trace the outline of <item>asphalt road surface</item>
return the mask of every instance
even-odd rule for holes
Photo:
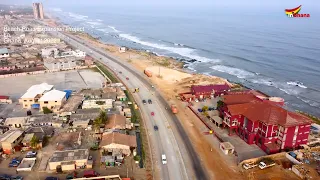
[[[118,61],[116,58],[112,57],[102,50],[92,46],[81,39],[69,35],[67,36],[56,31],[56,35],[70,44],[79,49],[84,51],[110,68],[126,85],[130,89],[140,87],[140,93],[134,93],[134,97],[139,106],[145,121],[148,134],[152,144],[152,149],[156,157],[156,161],[154,163],[154,168],[160,169],[160,178],[165,180],[170,179],[174,180],[197,179],[208,179],[206,174],[202,167],[198,156],[181,124],[175,115],[172,114],[169,106],[165,99],[161,96],[157,90],[151,87],[151,83],[143,77],[145,75],[141,72],[138,72],[128,63]],[[165,154],[167,158],[167,164],[163,165],[161,161],[161,154]],[[151,99],[153,103],[144,105],[142,102],[143,98],[145,100]],[[159,131],[154,130],[154,125],[158,125]],[[154,116],[150,115],[153,111]]]

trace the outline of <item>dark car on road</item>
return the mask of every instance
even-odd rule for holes
[[[152,104],[152,100],[150,99],[148,99],[148,104]]]
[[[10,180],[23,180],[23,177],[21,176],[12,176]]]
[[[158,131],[158,126],[156,125],[154,125],[154,130],[157,131]]]
[[[146,100],[142,100],[142,103],[145,104],[146,104]]]
[[[0,176],[0,180],[11,180],[11,176],[6,174],[1,174]]]

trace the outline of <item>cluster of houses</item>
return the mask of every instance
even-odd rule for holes
[[[12,154],[17,151],[35,149],[42,149],[44,140],[55,135],[57,136],[57,143],[56,150],[48,161],[48,166],[50,170],[55,170],[59,167],[62,171],[69,170],[74,170],[75,168],[92,167],[92,160],[88,159],[89,153],[89,148],[84,148],[82,132],[91,132],[93,139],[84,146],[101,150],[101,163],[107,166],[113,166],[121,164],[126,156],[136,153],[137,142],[136,135],[131,122],[131,110],[130,105],[124,92],[125,88],[121,83],[108,84],[106,87],[99,89],[84,89],[79,92],[73,92],[69,90],[62,91],[54,89],[53,86],[46,83],[31,86],[23,96],[19,100],[23,108],[34,111],[42,111],[44,107],[55,112],[47,114],[42,113],[37,115],[27,114],[23,117],[14,117],[6,118],[2,123],[1,128],[0,143],[4,154]],[[105,112],[107,119],[106,123],[101,125],[99,129],[95,129],[94,120],[100,116],[101,112]],[[54,134],[58,128],[60,134]],[[36,137],[36,144],[33,142]]]
[[[231,89],[227,84],[222,85],[204,85],[197,86],[195,85],[191,87],[191,92],[180,94],[181,99],[188,102],[201,100],[208,98],[219,98],[218,109],[219,115],[222,121],[220,123],[223,128],[227,129],[230,135],[237,135],[249,144],[255,144],[268,154],[276,153],[285,150],[297,148],[307,144],[312,120],[309,118],[299,113],[290,111],[284,108],[284,99],[277,97],[270,97],[258,91],[248,89],[236,90]]]
[[[41,55],[44,61],[44,66],[49,70],[68,70],[72,69],[86,65],[87,66],[93,65],[93,60],[90,56],[86,56],[86,52],[76,49],[78,50],[73,50],[69,49],[63,51],[57,47],[53,46],[54,47],[47,47],[41,50]]]

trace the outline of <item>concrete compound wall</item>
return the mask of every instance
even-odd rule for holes
[[[262,158],[268,158],[275,159],[281,157],[285,157],[286,152],[283,152],[279,153],[270,155],[264,156],[259,157],[245,160],[241,162],[240,163],[239,165],[243,166],[242,165],[242,164],[247,163],[255,162]]]
[[[0,78],[4,78],[18,76],[24,76],[31,75],[40,74],[51,73],[58,72],[61,70],[45,70],[41,71],[36,71],[30,72],[20,73],[8,74],[4,75],[0,75]],[[81,69],[92,68],[97,66],[95,65],[91,65],[89,66],[84,66],[72,68],[66,69],[64,69],[64,71],[68,70]]]

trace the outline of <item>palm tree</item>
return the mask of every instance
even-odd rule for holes
[[[36,148],[38,146],[39,140],[36,136],[33,136],[30,142],[30,144],[32,148]]]
[[[219,109],[224,106],[224,102],[220,100],[217,102],[217,109]]]

